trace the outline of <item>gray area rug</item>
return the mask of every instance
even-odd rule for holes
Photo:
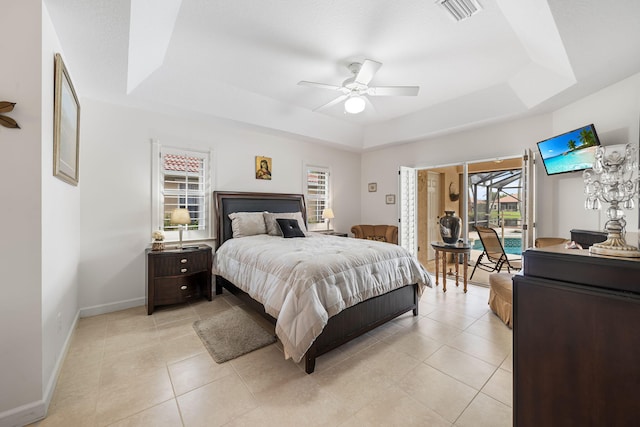
[[[275,337],[261,326],[242,309],[237,307],[232,308],[216,314],[212,317],[194,322],[193,327],[216,363],[222,363],[276,342]]]

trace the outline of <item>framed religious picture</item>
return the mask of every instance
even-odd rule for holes
[[[79,146],[80,124],[80,105],[69,75],[61,56],[59,53],[55,54],[54,75],[54,134],[53,138],[54,144],[54,176],[72,185],[78,185],[79,177]]]
[[[255,175],[256,179],[267,180],[272,180],[272,159],[269,157],[260,156],[256,156],[255,167]]]
[[[386,204],[395,204],[395,194],[387,194],[385,197]]]

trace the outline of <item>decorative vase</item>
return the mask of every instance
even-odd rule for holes
[[[155,241],[153,242],[152,243],[152,251],[161,251],[165,249],[165,245],[163,241]]]
[[[457,243],[460,235],[461,225],[461,221],[460,217],[455,216],[455,211],[445,211],[445,215],[439,219],[440,229],[441,236],[443,241],[448,244],[453,244]]]

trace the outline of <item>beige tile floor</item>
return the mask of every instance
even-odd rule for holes
[[[215,364],[192,328],[193,322],[238,304],[238,300],[228,294],[192,304],[159,309],[151,316],[141,307],[80,320],[65,362],[46,418],[35,425],[40,426],[304,426],[411,426],[510,426],[512,422],[512,332],[487,308],[488,288],[470,285],[468,294],[451,284],[445,294],[440,287],[427,290],[421,299],[419,317],[406,314],[352,342],[317,359],[316,373],[307,376],[302,365],[283,358],[281,348],[277,343],[223,364]]]

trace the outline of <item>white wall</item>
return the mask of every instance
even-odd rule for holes
[[[637,146],[639,142],[640,102],[640,74],[635,75],[557,111],[552,116],[554,133],[560,133],[593,122],[602,145],[608,145],[632,143]],[[551,218],[548,211],[540,214],[539,219],[543,225],[551,224],[549,235],[566,235],[566,230],[574,229],[601,230],[608,219],[604,211],[589,211],[584,209],[584,188],[581,173],[563,175],[559,178],[546,176],[541,187],[541,196],[554,201],[554,208]],[[625,211],[627,223],[627,231],[638,231],[638,207],[632,211]]]
[[[23,425],[43,417],[52,394],[56,376],[77,311],[77,273],[79,238],[79,190],[53,177],[53,58],[60,46],[46,9],[39,0],[22,1],[0,0],[0,27],[9,34],[20,36],[0,38],[0,49],[3,53],[0,79],[3,83],[2,99],[18,103],[10,116],[17,120],[22,129],[0,128],[0,145],[5,179],[0,184],[1,204],[0,221],[8,226],[3,228],[3,243],[0,247],[0,281],[3,293],[0,304],[0,425]]]
[[[335,229],[346,232],[359,221],[360,155],[322,145],[318,143],[242,127],[231,122],[207,118],[190,119],[117,106],[93,100],[82,99],[81,194],[81,216],[80,305],[83,315],[108,311],[119,308],[144,304],[145,288],[145,268],[144,249],[150,245],[151,224],[151,139],[157,139],[162,144],[188,148],[213,149],[215,174],[214,185],[216,190],[298,193],[303,192],[303,166],[305,162],[315,165],[331,167],[335,218],[332,222]],[[273,177],[271,181],[255,180],[255,155],[273,157]]]
[[[594,123],[602,144],[609,145],[629,142],[638,145],[639,137],[640,99],[640,73],[581,100],[552,113],[488,126],[478,129],[364,153],[362,157],[362,182],[378,182],[378,193],[369,193],[364,185],[361,189],[363,223],[396,223],[398,216],[397,205],[384,205],[384,193],[397,193],[398,180],[397,171],[400,166],[418,167],[435,166],[523,154],[524,149],[530,149],[539,157],[536,142],[590,123]],[[584,210],[584,205],[582,177],[580,173],[547,176],[539,160],[536,166],[536,196],[537,235],[570,237],[570,229],[598,230],[603,228],[607,216],[602,212]],[[638,209],[627,212],[627,231],[636,231],[638,227]]]
[[[42,191],[41,197],[42,205],[42,282],[41,286],[42,310],[42,374],[44,398],[48,403],[51,399],[58,371],[63,361],[65,345],[70,338],[78,310],[78,268],[80,244],[80,188],[83,184],[81,175],[78,187],[73,186],[53,176],[53,151],[54,57],[55,53],[61,53],[70,76],[73,82],[73,64],[67,61],[46,8],[43,3],[41,62],[42,60],[42,151],[41,155]]]
[[[41,260],[41,165],[39,160],[41,153],[41,60],[40,56],[41,38],[41,6],[39,1],[15,2],[8,0],[0,0],[0,24],[3,34],[19,34],[20,43],[16,43],[17,37],[0,37],[0,50],[2,54],[2,65],[0,69],[0,80],[2,84],[1,100],[17,102],[14,112],[7,114],[18,122],[22,129],[8,129],[0,126],[0,149],[4,179],[0,181],[1,206],[0,211],[0,223],[4,224],[0,249],[0,282],[2,290],[0,301],[0,419],[8,415],[6,411],[40,400],[42,395]]]
[[[465,161],[475,161],[493,159],[501,157],[520,156],[538,140],[543,139],[551,132],[550,119],[543,117],[533,117],[459,133],[389,148],[364,153],[362,157],[362,182],[378,182],[378,193],[369,193],[366,188],[362,188],[362,222],[367,223],[397,223],[397,205],[385,205],[384,194],[397,193],[398,179],[397,172],[400,166],[417,167],[438,166],[461,163]]]

